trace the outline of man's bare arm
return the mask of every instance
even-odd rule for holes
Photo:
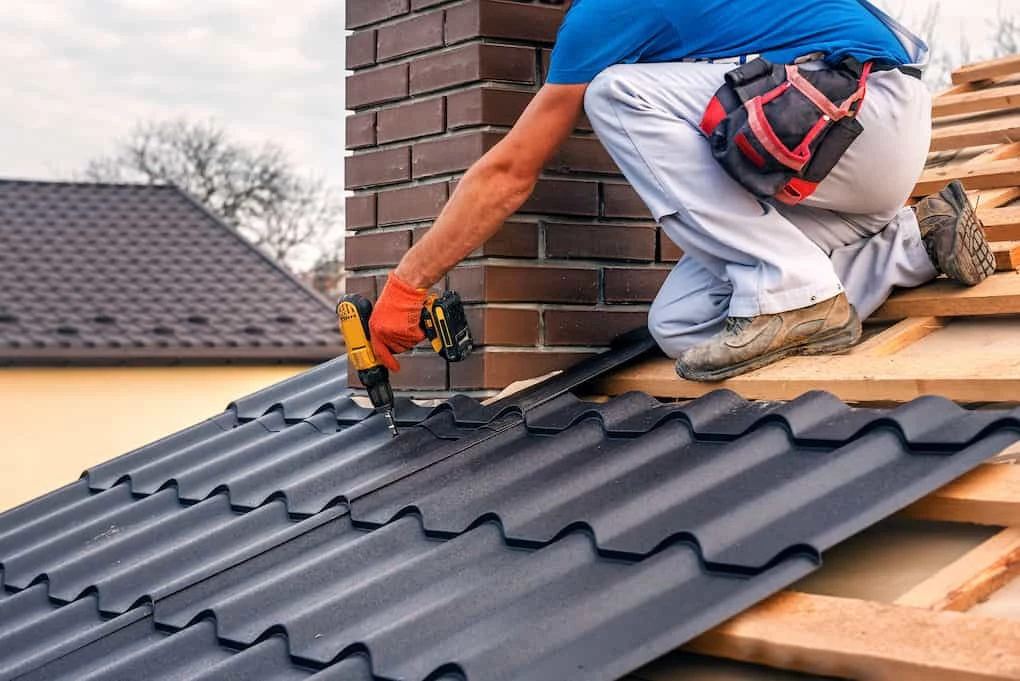
[[[426,288],[438,282],[449,270],[493,236],[507,219],[527,200],[534,188],[542,168],[571,133],[582,110],[586,85],[547,85],[542,87],[510,132],[468,170],[433,226],[421,240],[405,254],[395,272],[400,279],[417,288]]]

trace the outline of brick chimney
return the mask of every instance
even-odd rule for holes
[[[460,175],[502,136],[515,121],[541,84],[564,9],[558,5],[515,0],[347,0],[347,27],[355,32],[347,40],[347,106],[356,113],[347,119],[347,188],[356,192],[347,202],[347,289],[375,298],[386,274],[439,213]],[[393,386],[407,391],[486,391],[570,365],[605,347],[613,336],[645,324],[647,307],[679,252],[660,231],[583,119],[574,135],[549,164],[532,197],[492,240],[450,274],[446,283],[464,296],[479,349],[465,362],[449,366],[430,352],[420,351],[404,356]]]

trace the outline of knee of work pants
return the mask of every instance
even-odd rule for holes
[[[711,337],[721,329],[728,315],[732,286],[718,279],[687,256],[682,259],[667,278],[652,304],[648,316],[648,329],[657,344],[669,356],[675,358],[685,350]]]

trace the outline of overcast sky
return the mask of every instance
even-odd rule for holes
[[[0,0],[0,177],[64,178],[83,168],[90,158],[112,151],[112,143],[138,120],[180,116],[214,119],[242,139],[259,142],[269,139],[282,145],[301,166],[338,184],[342,184],[343,118],[344,0]],[[1020,0],[942,0],[942,38],[955,46],[961,30],[971,37],[976,54],[999,5],[1020,14]],[[919,17],[934,0],[885,0],[885,4]]]

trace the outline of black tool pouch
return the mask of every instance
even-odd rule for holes
[[[708,137],[714,157],[731,176],[757,196],[795,205],[811,195],[864,129],[855,117],[863,100],[871,63],[861,65],[851,61],[838,65],[807,69],[794,65],[775,64],[759,58],[726,74],[726,81],[710,102],[700,126]]]

